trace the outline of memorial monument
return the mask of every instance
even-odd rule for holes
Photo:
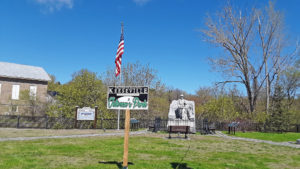
[[[177,100],[173,100],[170,106],[168,117],[168,122],[167,126],[189,126],[190,128],[190,132],[192,133],[196,133],[195,116],[195,105],[194,101],[190,101],[186,100],[183,98],[183,94],[181,94],[180,97],[181,98]]]

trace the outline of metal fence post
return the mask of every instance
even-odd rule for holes
[[[75,111],[75,120],[74,127],[76,130],[77,126],[77,113],[79,106],[76,106]]]
[[[46,122],[45,129],[49,128],[48,127],[48,115],[46,115],[45,118],[46,118]]]
[[[95,116],[93,128],[96,129],[97,120],[98,106],[95,106]]]
[[[17,126],[15,127],[19,128],[20,116],[18,114],[17,119]]]

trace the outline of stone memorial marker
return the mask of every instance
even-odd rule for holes
[[[181,95],[179,100],[173,100],[170,106],[168,117],[168,122],[167,126],[189,126],[190,128],[190,132],[195,133],[196,133],[195,116],[195,105],[194,101],[190,101],[183,99],[183,95]]]

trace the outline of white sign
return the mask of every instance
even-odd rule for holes
[[[84,107],[82,108],[77,110],[77,120],[95,120],[95,109],[93,109],[89,107]]]
[[[107,98],[108,96],[107,105],[107,109],[122,109],[127,110],[125,109],[138,110],[148,110],[148,99],[149,87],[143,86],[110,86],[112,87],[108,87],[108,93]]]

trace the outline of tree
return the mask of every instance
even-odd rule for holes
[[[233,102],[229,97],[225,96],[220,96],[222,97],[212,99],[206,103],[203,107],[201,114],[202,117],[206,118],[210,121],[225,121],[229,122],[236,119],[237,118],[239,114],[235,111],[235,107]]]
[[[269,106],[269,99],[271,91],[272,82],[278,78],[280,73],[293,57],[297,55],[297,46],[295,51],[287,53],[282,52],[286,49],[286,40],[285,35],[283,32],[283,17],[281,12],[276,10],[271,2],[265,9],[260,9],[254,8],[250,11],[234,8],[230,5],[225,6],[220,13],[217,13],[215,18],[208,16],[206,23],[206,29],[202,31],[204,35],[205,40],[220,47],[226,51],[225,55],[220,57],[211,57],[210,59],[214,67],[218,70],[225,73],[230,79],[219,83],[240,83],[246,88],[248,102],[247,111],[253,113],[255,110],[258,97],[264,85],[266,86],[267,102],[266,109],[268,112]]]
[[[293,114],[292,118],[292,122],[295,124],[300,124],[300,96],[298,96],[295,100],[293,104],[293,107],[288,110],[291,111]]]
[[[276,86],[273,98],[273,104],[269,121],[270,126],[272,131],[280,132],[281,133],[286,129],[287,129],[290,122],[289,118],[290,116],[290,114],[288,112],[284,103],[284,100],[285,96],[281,86]]]
[[[47,102],[41,102],[37,96],[32,94],[29,90],[24,90],[20,92],[20,99],[19,101],[23,108],[24,112],[31,115],[32,116],[41,115],[39,116],[44,115],[47,106]]]
[[[148,86],[151,88],[156,88],[158,83],[160,83],[157,76],[157,71],[152,68],[151,68],[149,64],[144,65],[139,62],[134,62],[136,63],[128,63],[122,67],[121,75],[115,78],[115,76],[114,69],[107,69],[105,73],[102,75],[102,79],[104,83],[108,86],[120,85],[129,86]],[[120,76],[122,77],[122,82],[120,82]]]
[[[283,88],[284,91],[287,96],[288,105],[288,109],[290,108],[294,101],[296,94],[297,90],[300,86],[300,60],[298,60],[298,61],[294,63],[295,64],[291,66],[283,72],[283,74],[281,78],[281,83],[280,83]]]
[[[56,81],[56,77],[54,75],[50,75],[49,73],[49,75],[51,79],[50,83],[49,81],[48,84],[48,91],[57,91],[60,85],[60,84],[61,83]]]
[[[214,89],[210,87],[201,87],[196,91],[196,95],[199,99],[198,104],[203,105],[205,104],[210,100],[214,98],[215,98],[214,91]]]
[[[98,106],[100,112],[106,111],[106,103],[105,105],[106,97],[106,89],[101,80],[97,77],[96,73],[91,72],[85,69],[75,72],[72,76],[72,80],[66,84],[62,85],[57,89],[59,93],[57,97],[57,102],[48,109],[48,114],[53,116],[70,117],[74,117],[74,110],[75,106],[84,107],[91,107]]]

